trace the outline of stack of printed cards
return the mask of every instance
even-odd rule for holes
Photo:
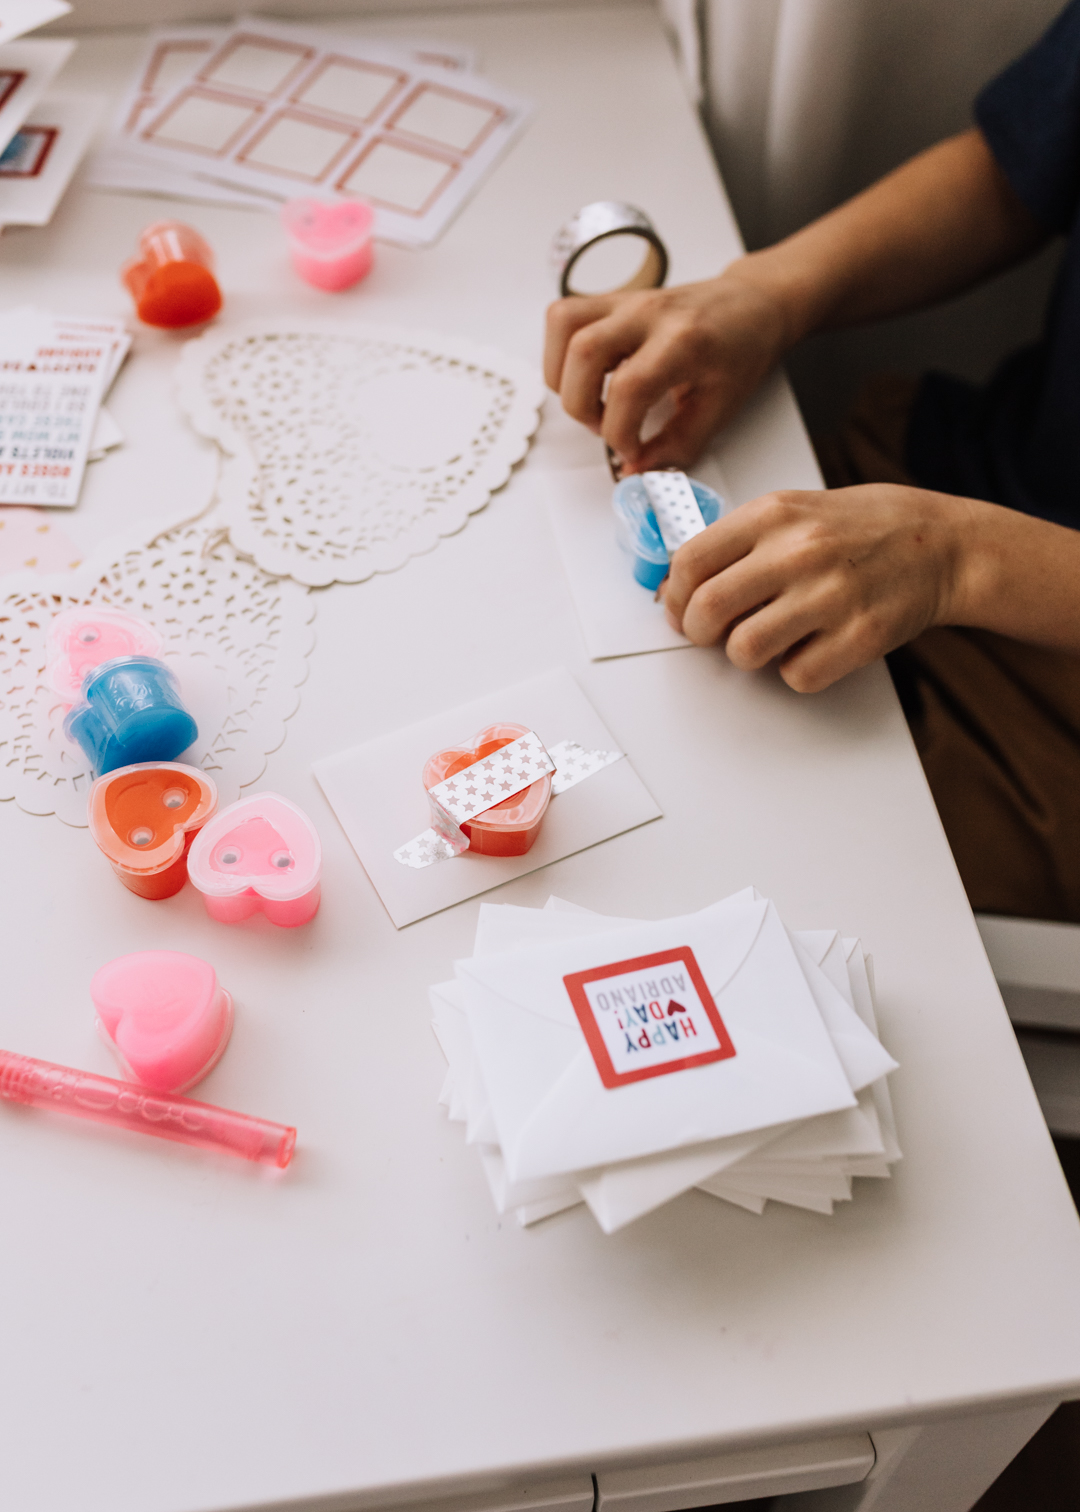
[[[526,1225],[584,1201],[608,1234],[693,1187],[759,1214],[770,1200],[826,1214],[850,1196],[854,1176],[885,1178],[900,1155],[885,1077],[897,1067],[877,1038],[870,962],[859,942],[830,931],[789,931],[771,902],[750,888],[693,915],[651,922],[610,919],[552,898],[543,910],[483,904],[472,958],[455,964],[455,980],[431,989],[435,1032],[450,1065],[440,1101],[477,1149],[497,1207]]]
[[[469,70],[470,56],[438,45],[398,45],[332,36],[248,17],[231,28],[179,28],[155,34],[106,147],[94,162],[90,180],[97,186],[165,193],[273,208],[294,196],[368,200],[376,211],[375,234],[385,240],[420,246],[436,238],[524,125],[530,106]]]
[[[5,313],[0,334],[0,503],[70,507],[77,503],[87,460],[95,460],[124,439],[102,403],[130,348],[131,338],[120,321],[94,317],[63,317],[29,307]]]

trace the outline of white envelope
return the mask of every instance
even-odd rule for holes
[[[685,918],[647,923],[577,939],[564,939],[513,954],[476,957],[456,964],[477,1058],[507,1171],[513,1181],[611,1164],[777,1126],[856,1106],[856,1101],[786,931],[771,903],[743,894]],[[692,950],[736,1051],[728,1058],[605,1089],[562,979],[567,974],[687,945]]]
[[[609,1233],[696,1185],[714,1195],[760,1213],[766,1197],[745,1200],[746,1177],[761,1176],[774,1200],[786,1201],[772,1178],[796,1176],[801,1187],[808,1175],[889,1177],[889,1162],[900,1156],[894,1133],[883,1133],[876,1109],[882,1100],[887,1111],[887,1129],[893,1129],[887,1085],[883,1079],[858,1094],[859,1107],[817,1117],[794,1128],[782,1128],[605,1167],[578,1184],[603,1230]],[[477,956],[515,950],[525,944],[593,933],[615,925],[629,925],[638,921],[605,917],[552,895],[542,910],[508,905],[482,904],[475,939]],[[852,985],[847,971],[860,970],[867,1010],[861,1014],[872,1034],[877,1032],[861,948],[855,940],[842,941],[837,931],[792,932],[841,992],[849,1011],[832,1017],[838,1033],[852,1033]],[[716,1187],[724,1171],[739,1175],[739,1189]],[[522,1224],[545,1215],[518,1210]],[[813,1211],[831,1211],[831,1201],[810,1203]],[[753,888],[740,896],[761,897]]]
[[[480,1151],[498,1211],[514,1208],[522,1225],[534,1222],[585,1199],[605,1232],[611,1232],[696,1185],[702,1190],[760,1214],[767,1198],[826,1213],[850,1192],[850,1176],[890,1176],[889,1161],[900,1155],[894,1133],[883,1135],[875,1105],[883,1097],[892,1129],[886,1084],[883,1079],[858,1095],[859,1106],[746,1136],[738,1136],[545,1181],[510,1181],[496,1145]],[[552,896],[542,910],[505,905],[482,904],[474,948],[477,955],[505,952],[542,941],[596,933],[638,921],[606,917]],[[441,1101],[484,1141],[496,1138],[462,1008],[460,985],[450,983],[431,989],[436,1032],[445,1045],[440,1013],[452,1011],[457,1053],[446,1052],[451,1064]],[[793,934],[838,988],[848,1013],[833,1025],[842,1033],[851,1028],[852,979],[861,972],[861,1017],[876,1031],[868,978],[858,941],[842,941],[836,931],[800,931]],[[468,1097],[454,1095],[455,1080],[468,1083]],[[741,897],[760,897],[750,888]],[[541,1190],[552,1194],[539,1201]]]
[[[837,931],[789,932],[814,999],[846,1072],[853,1091],[858,1092],[897,1068],[897,1064],[854,1008],[844,953]],[[474,946],[474,956],[484,956],[518,949],[525,944],[589,935],[603,925],[632,927],[643,921],[605,917],[553,897],[540,910],[508,905],[481,904]],[[755,888],[748,888],[724,901],[748,898],[764,901]]]

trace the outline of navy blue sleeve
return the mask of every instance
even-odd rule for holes
[[[975,103],[975,117],[996,159],[1020,199],[1045,228],[1063,233],[1072,223],[1080,197],[1080,0],[1072,0],[1038,42],[982,90]]]

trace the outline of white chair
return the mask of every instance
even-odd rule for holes
[[[1080,1139],[1080,925],[1036,921],[982,914],[975,917],[1046,1121],[1053,1134]]]

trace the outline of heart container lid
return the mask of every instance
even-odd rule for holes
[[[305,254],[327,259],[345,256],[357,250],[371,239],[374,222],[374,211],[368,203],[360,200],[330,203],[311,198],[297,198],[287,202],[281,210],[281,222],[293,247]]]
[[[113,864],[135,875],[153,875],[170,867],[183,853],[187,833],[202,826],[215,812],[218,800],[216,785],[209,777],[190,766],[172,762],[146,762],[115,769],[94,781],[88,797],[88,823],[94,841]]]
[[[137,1082],[158,1092],[182,1092],[203,1078],[219,1060],[230,1038],[233,1020],[232,996],[219,985],[213,966],[201,959],[182,952],[162,950],[131,953],[110,961],[96,972],[89,986],[100,1030],[117,1054],[124,1070]]]
[[[161,638],[153,627],[132,615],[101,605],[82,605],[63,610],[52,618],[46,637],[47,674],[50,684],[66,703],[73,704],[79,700],[86,675],[103,663],[117,658],[138,655],[158,657],[162,646]]]
[[[306,895],[321,881],[321,844],[317,831],[304,811],[280,794],[265,792],[247,796],[220,811],[201,829],[192,844],[187,863],[189,880],[202,894],[223,899],[250,891],[269,900],[289,901]]]

